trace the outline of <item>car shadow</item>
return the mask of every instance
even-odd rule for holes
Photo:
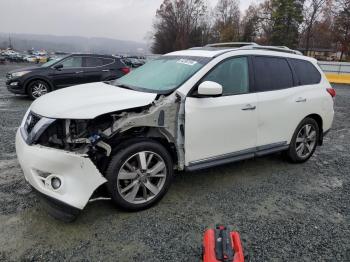
[[[273,170],[279,170],[289,168],[293,165],[287,161],[281,153],[276,153],[271,155],[250,159],[201,170],[189,172],[185,171],[179,172],[175,172],[171,186],[169,190],[162,200],[149,209],[158,208],[164,208],[168,205],[178,204],[180,201],[184,201],[193,197],[193,193],[208,192],[216,192],[216,188],[225,187],[228,183],[231,184],[238,180],[246,181],[250,179],[263,180],[268,176],[272,176]],[[78,220],[82,219],[87,222],[86,219],[90,222],[100,219],[111,214],[123,216],[127,214],[141,212],[147,212],[147,210],[134,212],[126,211],[118,207],[110,200],[97,200],[88,204],[78,218]],[[272,168],[271,172],[268,171]]]

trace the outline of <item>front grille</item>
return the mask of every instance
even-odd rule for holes
[[[29,135],[33,129],[38,122],[40,121],[41,117],[37,115],[32,113],[33,112],[30,112],[27,118],[26,123],[26,130]]]

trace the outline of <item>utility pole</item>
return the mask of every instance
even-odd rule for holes
[[[13,49],[10,33],[9,35],[9,44],[8,48],[12,50]]]

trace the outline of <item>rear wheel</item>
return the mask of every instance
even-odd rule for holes
[[[28,94],[30,97],[30,98],[34,100],[49,92],[50,90],[49,85],[45,82],[41,80],[35,80],[30,83],[28,87]]]
[[[156,142],[147,140],[134,143],[130,145],[126,148],[119,151],[114,155],[106,173],[107,183],[108,189],[113,201],[119,206],[125,209],[132,210],[140,210],[150,207],[161,199],[169,188],[173,174],[173,165],[171,157],[167,150],[160,144]]]
[[[291,161],[295,163],[299,163],[307,161],[313,154],[317,146],[317,142],[319,138],[319,127],[317,123],[314,119],[310,118],[305,118],[298,126],[294,134],[289,148],[287,152],[287,156]]]

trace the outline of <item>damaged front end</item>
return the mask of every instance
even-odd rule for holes
[[[161,96],[150,105],[101,115],[93,119],[55,119],[43,117],[32,112],[28,111],[16,135],[16,150],[19,161],[26,179],[37,191],[51,199],[78,210],[83,209],[90,199],[97,197],[107,196],[102,185],[106,183],[105,172],[112,156],[115,153],[131,139],[140,138],[148,138],[157,140],[164,144],[173,156],[176,169],[182,170],[184,166],[183,132],[184,128],[184,108],[180,95],[174,94],[167,96]]]
[[[111,155],[118,145],[129,139],[137,137],[143,137],[159,139],[166,143],[172,152],[176,160],[177,164],[175,168],[182,170],[184,166],[184,109],[181,97],[177,93],[167,96],[161,96],[150,105],[143,107],[105,114],[92,119],[83,120],[79,119],[62,119],[50,120],[44,131],[40,132],[40,136],[35,137],[32,142],[44,146],[88,155],[103,175]],[[40,117],[35,115],[31,113],[35,117]]]

